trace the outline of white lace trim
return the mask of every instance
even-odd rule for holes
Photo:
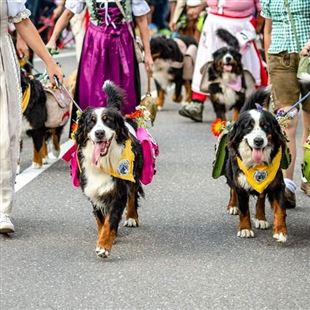
[[[9,17],[8,21],[11,23],[18,23],[25,19],[29,18],[30,14],[31,16],[31,11],[27,9],[22,10],[24,11],[19,12],[16,16],[12,17]]]

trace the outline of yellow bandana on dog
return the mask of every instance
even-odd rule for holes
[[[135,156],[132,150],[132,143],[131,139],[127,139],[125,143],[125,146],[122,152],[116,171],[114,169],[111,164],[109,167],[109,171],[105,172],[112,176],[118,178],[125,180],[130,181],[135,183],[133,172]]]
[[[28,85],[23,95],[22,100],[22,113],[24,113],[28,106],[30,98],[31,93],[31,89],[30,85]]]
[[[281,160],[282,156],[282,149],[280,148],[270,165],[260,164],[254,167],[249,168],[244,165],[241,159],[237,156],[237,162],[239,167],[246,177],[247,181],[258,193],[262,193],[269,185],[274,179],[280,167]]]

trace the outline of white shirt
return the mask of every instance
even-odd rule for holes
[[[17,23],[24,19],[28,18],[30,16],[31,12],[27,9],[26,10],[25,4],[26,0],[7,0],[9,22]]]
[[[139,16],[146,15],[151,10],[145,0],[132,0],[132,11],[134,16]],[[76,14],[78,14],[82,12],[85,6],[85,0],[66,0],[66,2],[65,7],[71,11]]]

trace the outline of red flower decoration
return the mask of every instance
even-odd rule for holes
[[[221,119],[216,119],[216,120],[212,122],[211,126],[211,130],[214,136],[218,137],[226,127],[227,123]]]
[[[143,117],[143,111],[139,110],[136,110],[136,111],[129,114],[126,114],[126,117],[131,119],[135,119],[141,117]]]

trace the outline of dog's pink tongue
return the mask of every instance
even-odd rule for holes
[[[103,154],[105,152],[106,144],[106,142],[101,142],[99,143],[95,143],[94,148],[94,150],[92,156],[92,162],[95,166],[96,165],[102,153]]]
[[[262,149],[256,149],[254,148],[252,152],[252,160],[256,163],[258,164],[262,162],[263,160],[263,153]]]
[[[231,72],[232,70],[232,65],[225,64],[224,67],[224,71],[227,72]]]

